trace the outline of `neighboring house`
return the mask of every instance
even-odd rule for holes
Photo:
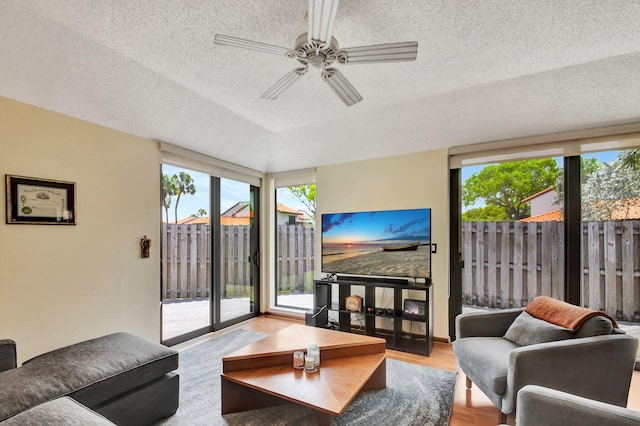
[[[208,224],[209,220],[208,216],[191,216],[186,218],[178,220],[178,224]]]
[[[522,202],[526,203],[530,203],[531,207],[531,217],[551,212],[557,210],[559,206],[556,203],[557,193],[554,189],[554,187],[550,187],[526,198]]]
[[[529,202],[531,205],[531,216],[520,220],[520,222],[533,222],[564,221],[562,210],[555,202],[557,193],[552,186],[523,200],[523,202]],[[610,220],[636,220],[640,219],[640,197],[635,198],[621,199],[608,204],[610,216]]]
[[[251,211],[250,210],[249,202],[238,202],[221,214],[221,225],[249,225]],[[290,224],[288,225],[297,224],[307,225],[313,223],[312,219],[302,211],[293,209],[277,202],[277,225]],[[178,220],[178,224],[209,224],[209,216],[198,217],[192,216]]]
[[[220,215],[220,225],[249,225],[251,216],[251,208],[249,202],[238,202],[232,206]]]
[[[562,211],[556,203],[557,193],[553,187],[549,187],[522,200],[525,203],[530,203],[531,207],[531,217],[518,220],[521,222],[535,222],[558,221],[563,221]]]
[[[277,211],[277,215],[276,220],[277,225],[282,225],[287,224],[292,225],[301,224],[305,225],[312,224],[313,220],[307,215],[302,211],[293,209],[289,207],[279,203],[278,202],[276,207]]]

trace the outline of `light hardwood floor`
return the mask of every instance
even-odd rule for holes
[[[466,426],[470,425],[487,426],[497,426],[499,412],[482,392],[475,387],[468,391],[465,386],[465,376],[458,368],[456,359],[450,344],[436,342],[430,357],[421,356],[392,350],[386,351],[389,358],[449,371],[458,372],[454,403],[450,422],[450,426]],[[291,319],[272,316],[261,316],[214,333],[209,334],[174,347],[181,350],[192,346],[205,340],[215,338],[232,330],[240,328],[268,334],[276,332],[293,323],[302,323]],[[640,411],[640,372],[634,371],[628,403],[629,408]],[[508,425],[515,425],[514,416],[508,416]]]

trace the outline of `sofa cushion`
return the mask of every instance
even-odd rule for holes
[[[522,346],[568,339],[574,336],[573,330],[562,327],[534,317],[526,312],[522,312],[515,320],[504,335],[505,339]]]
[[[178,352],[174,350],[131,334],[121,332],[86,341],[50,352],[31,359],[24,368],[36,368],[42,371],[49,371],[53,368],[57,369],[61,379],[64,377],[73,398],[88,406],[101,402],[119,394],[128,391],[162,376],[178,368]]]
[[[2,426],[31,426],[54,425],[77,426],[114,426],[114,424],[102,416],[94,412],[68,397],[62,397],[36,406],[2,422]]]
[[[178,367],[178,352],[136,336],[126,333],[115,333],[106,336],[82,342],[43,354],[24,363],[22,367],[0,373],[0,382],[12,383],[12,386],[0,386],[0,421],[34,406],[59,397],[69,395],[89,407],[119,395],[162,376]]]
[[[501,337],[471,337],[469,338],[457,339],[453,344],[455,354],[458,359],[465,374],[486,393],[487,390],[498,395],[503,395],[506,389],[507,373],[511,351],[519,347],[518,345]],[[466,369],[462,364],[462,360],[469,365],[482,365],[483,369],[473,369],[473,376],[470,369]]]
[[[594,336],[611,334],[613,330],[613,326],[610,320],[603,316],[593,316],[583,323],[581,327],[575,332],[574,337],[578,338],[587,337],[592,337]]]

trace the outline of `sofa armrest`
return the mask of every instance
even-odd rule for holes
[[[523,311],[523,308],[517,308],[513,309],[508,309],[492,311],[485,311],[461,314],[456,317],[456,338],[477,337],[502,337],[518,315]]]
[[[12,340],[8,339],[0,339],[0,372],[15,368],[17,367],[16,342]]]
[[[562,426],[566,425],[597,426],[605,425],[616,426],[631,426],[640,424],[640,412],[631,410],[614,405],[608,404],[552,389],[534,385],[527,385],[518,392],[517,401],[518,408],[516,418],[517,426],[540,425],[547,425]]]
[[[593,337],[556,341],[520,347],[511,352],[508,369],[506,391],[503,397],[502,413],[511,413],[515,408],[517,392],[528,383],[552,388],[587,398],[621,406],[626,406],[634,366],[638,340],[628,335],[604,335]]]

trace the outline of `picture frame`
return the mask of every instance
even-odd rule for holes
[[[76,194],[75,183],[71,182],[11,175],[6,174],[5,178],[6,182],[6,224],[15,224],[76,225]]]
[[[406,299],[405,298],[403,308],[403,317],[409,319],[424,320],[426,317],[426,300]]]

